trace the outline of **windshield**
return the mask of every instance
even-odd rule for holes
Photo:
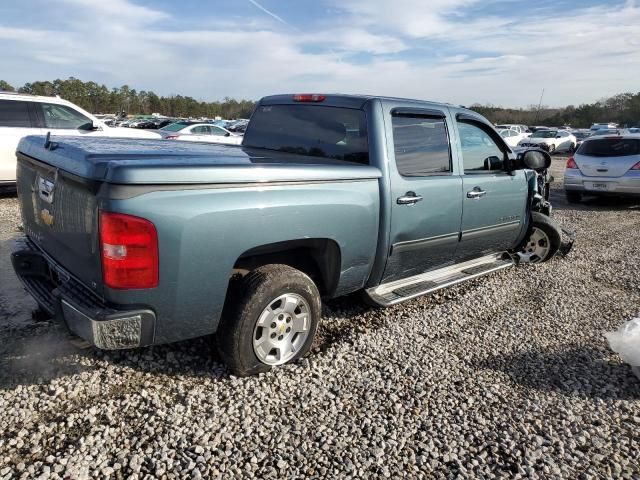
[[[533,138],[555,138],[557,134],[557,131],[553,130],[539,130],[537,131],[530,136]]]
[[[578,154],[587,156],[604,157],[612,157],[636,155],[640,153],[640,139],[606,139],[589,140],[584,142],[577,151]]]
[[[167,131],[176,132],[181,130],[190,125],[186,123],[176,122],[178,123],[173,123],[166,126],[160,129],[160,130]]]
[[[368,164],[368,145],[365,113],[361,110],[313,105],[264,105],[258,107],[251,118],[243,140],[243,146],[318,157],[322,157]]]

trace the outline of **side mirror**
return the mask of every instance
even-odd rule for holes
[[[484,161],[484,169],[490,171],[502,170],[504,167],[503,161],[498,157],[496,156],[489,156],[491,157],[487,157]]]
[[[558,135],[554,138],[558,139],[563,138],[559,135]]]
[[[101,130],[102,128],[102,123],[97,120],[92,120],[91,125],[91,130]]]
[[[226,132],[225,135],[225,137],[229,137],[231,134],[228,132]]]
[[[547,152],[537,149],[535,150],[528,150],[518,156],[518,162],[521,166],[520,168],[530,169],[538,171],[548,169],[551,165],[551,156]]]

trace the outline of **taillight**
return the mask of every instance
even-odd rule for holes
[[[640,162],[636,163],[633,167],[632,165],[631,170],[640,170]]]
[[[168,135],[168,136],[164,138],[167,139],[175,139],[179,138],[179,135]]]
[[[135,216],[117,213],[101,212],[100,217],[100,239],[104,282],[108,287],[116,289],[140,289],[157,287],[159,279],[159,267],[157,233],[155,226],[148,220]]]
[[[293,100],[299,102],[320,102],[325,101],[326,97],[325,95],[313,94],[296,94],[293,96]]]
[[[570,157],[569,157],[566,164],[566,168],[569,169],[577,169],[578,167],[575,161],[573,156],[572,156]]]

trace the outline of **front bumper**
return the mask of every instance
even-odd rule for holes
[[[109,305],[96,295],[88,288],[77,280],[26,237],[20,237],[16,242],[16,247],[11,257],[14,270],[26,289],[34,298],[42,309],[51,315],[64,322],[70,331],[99,348],[108,350],[138,347],[153,344],[156,320],[155,313],[147,308],[122,309]]]
[[[620,177],[607,177],[603,176],[593,177],[584,175],[579,169],[566,169],[564,177],[564,186],[565,190],[596,194],[626,195],[635,196],[640,195],[640,171],[631,171]]]
[[[539,148],[544,150],[548,152],[549,150],[549,145],[542,143],[523,142],[518,144],[518,147],[525,148]]]

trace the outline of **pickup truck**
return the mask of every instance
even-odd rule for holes
[[[309,351],[321,316],[321,300],[361,291],[369,303],[385,307],[525,262],[543,262],[554,256],[561,246],[561,230],[549,217],[550,209],[542,179],[552,159],[539,149],[514,153],[485,118],[465,108],[439,103],[371,96],[296,94],[264,97],[257,105],[240,146],[145,140],[29,136],[18,144],[17,185],[25,235],[18,240],[11,259],[16,273],[43,310],[65,322],[70,331],[101,349],[129,348],[171,342],[213,334],[222,358],[235,375],[255,374],[298,359]]]

